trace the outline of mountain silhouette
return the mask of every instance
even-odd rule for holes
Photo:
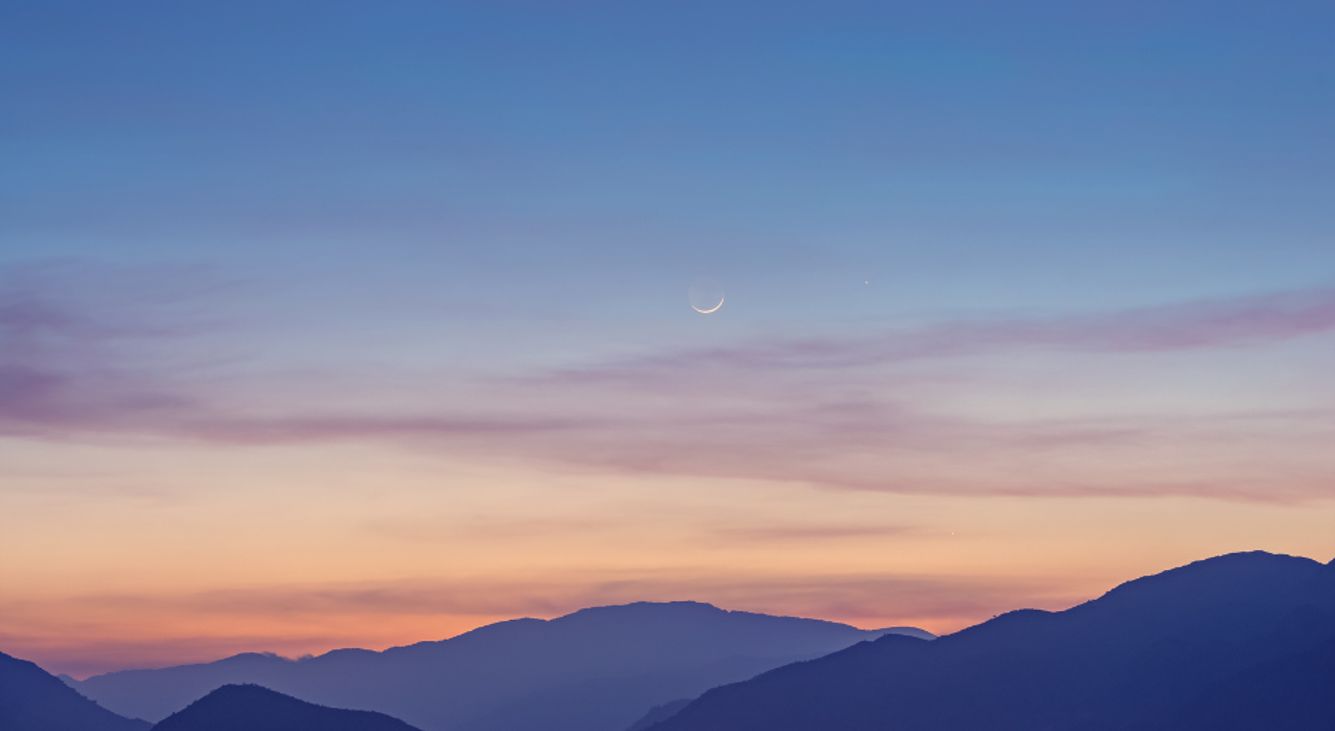
[[[420,643],[384,651],[342,650],[296,661],[264,654],[243,654],[209,664],[110,673],[76,684],[80,691],[121,713],[157,720],[224,684],[253,683],[317,704],[384,712],[429,731],[550,731],[558,728],[585,731],[624,731],[652,707],[682,698],[692,698],[717,685],[739,681],[790,662],[818,657],[868,639],[899,631],[932,636],[912,627],[867,631],[834,622],[728,611],[696,602],[634,604],[586,609],[553,620],[521,619],[489,625],[447,640]]]
[[[414,727],[384,714],[366,711],[337,709],[308,703],[256,685],[226,685],[212,692],[154,726],[153,731],[415,731]]]
[[[711,690],[666,720],[652,726],[652,731],[808,731],[815,729],[850,731],[937,731],[1039,729],[1206,731],[1277,729],[1296,731],[1335,729],[1335,567],[1306,559],[1255,552],[1217,557],[1124,584],[1097,599],[1059,613],[1023,609],[929,643],[902,636],[881,637],[816,660],[789,665],[743,682]]]
[[[693,699],[681,699],[653,707],[643,717],[630,727],[626,731],[646,731],[658,723],[671,717],[691,703]]]
[[[0,653],[0,729],[7,731],[146,731],[151,725],[144,721],[128,719],[117,715],[81,695],[56,677],[49,674],[33,663]]]

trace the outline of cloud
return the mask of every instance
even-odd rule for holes
[[[582,514],[536,518],[512,516],[492,517],[470,516],[466,523],[460,523],[457,515],[442,513],[407,517],[379,518],[366,521],[362,527],[371,535],[415,543],[453,543],[462,537],[501,540],[544,538],[573,534],[608,536],[625,529],[625,525]],[[694,527],[690,538],[717,544],[802,543],[900,536],[923,535],[924,529],[918,526],[896,523],[867,521],[859,522],[803,522],[792,521],[757,524],[708,523]]]
[[[887,573],[753,575],[703,569],[698,572],[634,572],[619,576],[601,572],[595,577],[578,572],[501,580],[478,577],[427,579],[218,589],[184,594],[93,594],[75,597],[78,602],[148,616],[164,613],[202,617],[225,615],[245,627],[244,617],[299,619],[306,616],[367,615],[444,615],[516,617],[531,613],[545,619],[586,607],[640,601],[704,600],[726,608],[827,618],[852,617],[980,617],[1019,606],[1063,607],[1082,598],[1065,595],[1057,581],[1018,580],[969,576],[929,576]]]
[[[619,362],[563,369],[540,377],[560,381],[633,381],[659,373],[706,367],[750,370],[777,369],[842,369],[919,360],[955,358],[1018,349],[1035,349],[1119,353],[1148,353],[1264,344],[1335,331],[1335,287],[1179,303],[1096,314],[944,322],[917,328],[887,331],[871,337],[768,339],[741,345],[654,354]]]
[[[772,542],[809,542],[911,535],[923,533],[920,527],[897,524],[812,524],[788,523],[780,524],[737,526],[718,526],[709,531],[711,536],[750,544]]]
[[[92,271],[68,264],[48,262],[0,270],[0,434],[59,438],[95,433],[151,430],[165,418],[197,407],[194,396],[169,386],[173,375],[162,370],[163,361],[140,351],[151,346],[178,346],[189,329],[185,324],[143,317],[144,308],[156,312],[185,296],[138,274]]]
[[[347,441],[376,442],[486,460],[523,460],[547,469],[791,482],[833,489],[967,495],[1155,496],[1176,495],[1287,502],[1335,493],[1335,467],[1315,444],[1334,435],[1332,421],[1272,413],[1207,419],[1160,415],[1002,420],[941,408],[921,392],[922,370],[899,367],[931,359],[960,361],[1018,349],[1091,352],[1144,353],[1258,345],[1335,331],[1335,290],[1325,289],[1194,302],[1093,315],[944,323],[869,337],[770,340],[710,349],[669,350],[636,358],[504,379],[470,378],[448,373],[454,396],[411,408],[352,407],[332,388],[322,400],[289,399],[261,414],[259,398],[229,399],[189,373],[145,359],[143,339],[170,351],[176,329],[151,322],[117,322],[114,308],[103,308],[94,319],[26,285],[0,294],[0,340],[9,345],[0,355],[0,434],[49,439],[82,439],[129,435],[240,447]],[[383,387],[383,372],[364,382],[369,395]]]
[[[76,318],[69,312],[19,292],[5,292],[0,301],[0,333],[4,334],[7,341],[17,346],[17,341],[38,336],[45,333],[56,333],[62,335],[80,334],[85,335],[90,333],[89,323]]]
[[[481,416],[444,417],[423,415],[381,416],[357,414],[342,414],[263,418],[236,417],[216,412],[200,411],[178,421],[176,426],[181,434],[207,441],[241,444],[268,444],[335,440],[462,439],[485,439],[584,428],[589,424],[547,416],[525,418],[500,418]]]

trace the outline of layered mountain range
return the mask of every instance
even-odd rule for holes
[[[940,639],[913,628],[868,631],[830,622],[727,611],[699,603],[636,604],[583,610],[551,621],[525,619],[491,625],[453,638],[376,652],[346,649],[296,661],[263,654],[238,655],[214,663],[112,673],[81,682],[53,677],[32,663],[0,654],[0,729],[7,731],[294,731],[317,728],[327,731],[630,731],[962,731],[966,729],[1202,731],[1268,729],[1326,731],[1335,728],[1335,563],[1255,552],[1216,557],[1125,583],[1099,598],[1063,611],[1018,610]]]
[[[931,634],[910,627],[869,631],[834,622],[728,611],[693,601],[590,608],[551,620],[521,619],[486,626],[453,638],[378,651],[340,650],[298,661],[265,654],[243,654],[212,663],[104,674],[73,685],[82,693],[121,715],[158,721],[224,684],[257,684],[316,704],[385,712],[428,731],[549,731],[554,728],[588,731],[623,731],[653,706],[695,696],[717,685],[738,681],[791,662],[818,657],[891,632],[931,638]]]

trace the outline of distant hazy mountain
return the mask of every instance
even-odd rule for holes
[[[633,725],[626,731],[646,731],[656,724],[671,717],[691,703],[693,699],[681,699],[653,707]]]
[[[923,632],[913,628],[867,631],[832,622],[725,611],[704,603],[638,603],[587,609],[550,621],[523,619],[490,625],[448,640],[422,643],[379,652],[344,650],[297,661],[266,655],[240,655],[210,664],[110,673],[77,684],[81,692],[124,714],[158,720],[220,686],[233,683],[254,683],[322,705],[382,711],[429,731],[624,731],[650,708],[677,699],[694,697],[714,686],[739,681],[793,661],[814,658],[890,632]]]
[[[344,710],[311,704],[256,685],[227,685],[216,690],[154,726],[152,731],[418,731],[411,726],[387,715],[368,711]]]
[[[7,731],[145,731],[151,726],[147,722],[127,719],[108,711],[69,687],[59,679],[47,673],[35,664],[0,653],[0,729]]]
[[[1335,730],[1335,568],[1306,559],[1252,552],[1215,558],[1124,584],[1096,600],[1062,612],[1018,611],[929,643],[905,637],[886,637],[813,661],[790,665],[744,682],[712,690],[651,729],[655,731],[899,731],[1155,729],[1165,731]]]

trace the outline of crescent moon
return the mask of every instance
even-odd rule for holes
[[[721,309],[725,301],[725,296],[720,296],[719,302],[711,308],[701,308],[691,305],[692,309],[699,314],[706,315],[714,313]]]

